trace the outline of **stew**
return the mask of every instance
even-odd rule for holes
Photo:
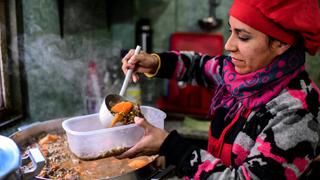
[[[66,134],[42,134],[39,138],[35,138],[35,141],[27,145],[24,149],[24,154],[26,154],[28,149],[34,147],[39,147],[39,148],[46,159],[46,164],[38,176],[38,177],[54,179],[98,179],[111,177],[120,175],[131,172],[144,166],[148,164],[154,160],[157,156],[142,156],[131,159],[126,159],[120,160],[113,157],[104,158],[90,161],[83,160],[79,159],[74,155],[71,152],[68,147],[68,144],[66,138]]]

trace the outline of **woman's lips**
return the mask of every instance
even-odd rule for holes
[[[232,57],[232,61],[235,66],[238,66],[243,64],[243,60],[240,60]]]

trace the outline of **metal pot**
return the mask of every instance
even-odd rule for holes
[[[62,122],[66,119],[60,118],[62,119],[57,119],[48,121],[35,123],[23,128],[20,128],[18,132],[15,133],[10,136],[16,144],[20,147],[24,147],[30,143],[30,139],[31,139],[38,136],[43,133],[64,133],[64,131],[62,127]],[[156,167],[154,162],[150,162],[150,163],[143,167],[134,171],[114,177],[110,178],[111,179],[131,180],[148,179],[163,179],[174,172],[174,167],[170,166],[165,169],[166,170],[161,170]],[[44,179],[39,177],[35,177],[35,179]],[[24,178],[20,173],[20,177]],[[43,166],[41,168],[37,168],[41,170]],[[24,173],[23,171],[22,174]]]
[[[7,137],[3,136],[0,136],[0,140],[1,144],[0,152],[1,162],[3,166],[0,166],[0,180],[5,179],[29,179],[33,177],[40,172],[40,170],[44,167],[45,163],[45,160],[40,151],[38,148],[33,148],[28,151],[28,155],[23,157],[21,157],[19,149],[15,142],[11,139]],[[31,168],[26,168],[26,165],[30,163],[30,160],[32,164]]]

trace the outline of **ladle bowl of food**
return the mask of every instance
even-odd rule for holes
[[[111,94],[107,96],[106,96],[100,108],[99,115],[99,119],[102,125],[107,128],[112,127],[119,125],[123,125],[130,124],[134,122],[133,120],[135,116],[144,117],[141,113],[140,107],[139,104],[134,102],[134,100],[130,100],[120,95],[116,94]]]
[[[102,103],[102,104],[99,111],[99,118],[102,124],[106,127],[110,127],[114,126],[117,122],[121,121],[124,119],[128,118],[128,113],[129,112],[133,113],[133,110],[138,110],[139,112],[139,106],[138,106],[134,103],[130,104],[130,101],[124,98],[124,95],[132,75],[133,71],[132,69],[129,69],[126,74],[125,79],[122,85],[119,95],[115,94],[111,94],[106,97]],[[128,112],[119,112],[112,111],[112,107],[110,106],[115,106],[116,104],[122,102],[129,102],[129,103],[125,103],[120,105],[120,108],[126,108],[124,110]],[[137,45],[134,54],[137,55],[139,54],[141,47],[142,46]],[[127,124],[129,123],[125,123],[123,124]],[[129,105],[130,107],[126,106]],[[133,122],[132,118],[131,119]]]

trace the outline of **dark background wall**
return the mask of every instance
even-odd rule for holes
[[[153,44],[152,42],[153,51],[157,52],[169,50],[169,39],[171,34],[178,31],[191,32],[204,32],[198,25],[198,20],[209,15],[208,0],[119,0],[115,1],[87,0],[68,1],[36,0],[22,0],[23,43],[24,52],[22,60],[25,66],[25,72],[27,83],[25,87],[27,94],[25,99],[27,103],[27,118],[0,131],[5,134],[10,134],[19,126],[25,125],[37,121],[43,121],[56,118],[73,116],[94,113],[87,105],[91,97],[87,87],[91,85],[88,79],[88,68],[90,63],[96,64],[96,73],[99,78],[99,87],[101,98],[105,95],[111,93],[118,93],[124,77],[120,69],[121,63],[121,52],[135,47],[135,24],[141,18],[147,18],[151,21]],[[221,1],[216,11],[217,18],[224,20],[221,26],[213,32],[220,33],[227,39],[228,30],[227,25],[227,13],[232,1]],[[159,80],[151,82],[143,78],[141,86],[144,95],[151,94],[154,99],[164,92],[163,82]],[[307,67],[315,81],[319,84],[320,78],[318,69],[320,55],[313,57],[308,56]],[[150,84],[154,90],[150,90],[146,84]],[[154,100],[146,102],[152,105]]]

